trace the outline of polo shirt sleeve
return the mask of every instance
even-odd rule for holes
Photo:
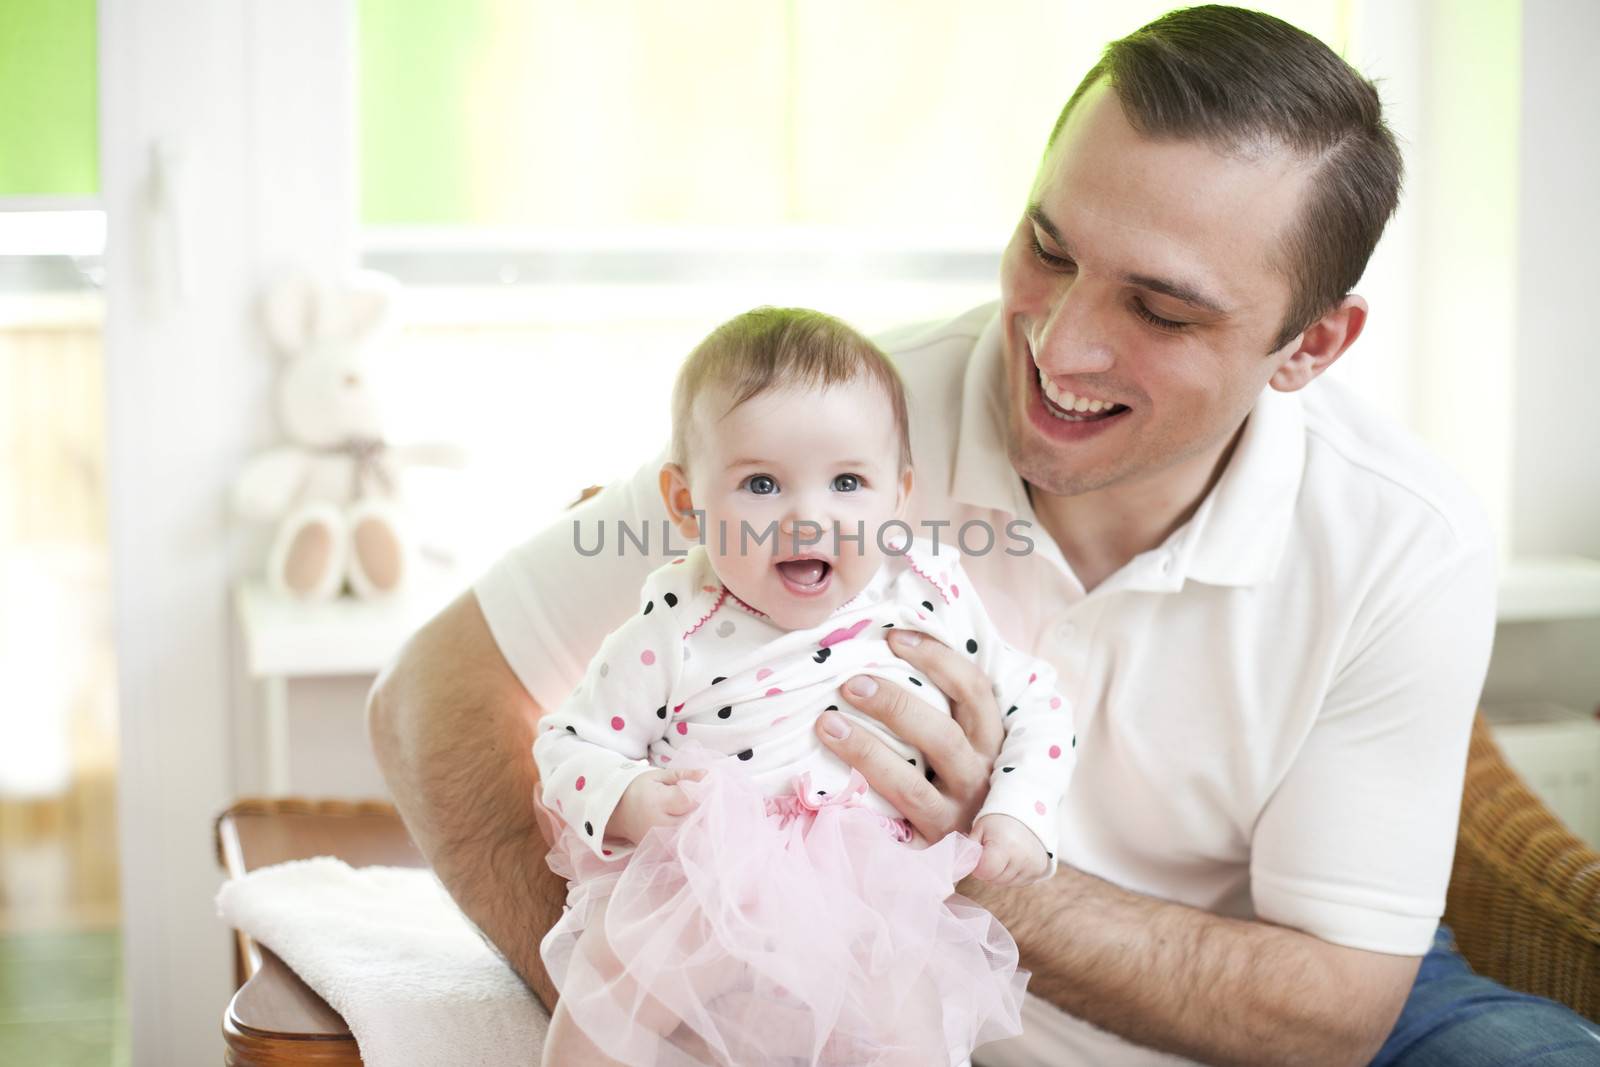
[[[1442,914],[1453,855],[1470,730],[1486,672],[1494,622],[1495,556],[1487,542],[1432,552],[1414,551],[1377,576],[1368,609],[1358,616],[1325,701],[1288,770],[1260,814],[1253,837],[1250,868],[1253,903],[1258,917],[1347,947],[1406,956],[1424,955]],[[1279,667],[1292,670],[1293,650],[1285,648]]]
[[[608,633],[617,627],[637,608],[640,589],[650,572],[668,560],[663,543],[665,513],[657,485],[664,452],[625,480],[611,484],[582,504],[566,512],[524,544],[505,555],[474,584],[473,591],[499,649],[529,694],[546,710],[555,709],[582,679],[586,666]],[[645,550],[619,537],[619,522],[636,535],[648,534]],[[674,530],[671,547],[680,551],[686,546]]]

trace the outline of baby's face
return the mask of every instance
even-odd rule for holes
[[[910,471],[900,472],[899,443],[889,398],[875,382],[865,381],[824,388],[771,390],[724,414],[731,398],[719,389],[697,399],[688,473],[670,465],[663,473],[663,489],[670,501],[703,510],[705,545],[719,578],[733,593],[787,630],[817,625],[864,587],[881,563],[880,528],[902,514],[910,486]],[[899,527],[883,534],[889,544]],[[692,525],[685,523],[683,533],[693,537]]]

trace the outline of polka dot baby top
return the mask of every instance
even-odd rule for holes
[[[904,554],[889,557],[865,588],[817,628],[789,631],[776,626],[721,585],[702,546],[651,573],[644,584],[639,611],[604,641],[581,683],[560,708],[542,718],[534,749],[546,802],[598,854],[621,856],[632,846],[602,837],[613,810],[632,779],[654,767],[671,768],[674,753],[693,743],[738,759],[759,788],[771,795],[792,793],[797,776],[809,772],[811,789],[831,794],[847,784],[851,769],[824,747],[813,732],[816,716],[831,708],[878,737],[915,767],[924,767],[923,755],[843,700],[837,688],[855,674],[870,674],[947,711],[945,696],[892,652],[884,637],[892,626],[918,630],[971,657],[992,682],[1005,732],[981,814],[1004,813],[1024,823],[1043,843],[1054,871],[1058,838],[1057,812],[1074,764],[1075,733],[1071,710],[1055,690],[1054,668],[1003,643],[966,577],[955,549],[915,540]],[[889,817],[901,814],[870,789],[863,802]]]

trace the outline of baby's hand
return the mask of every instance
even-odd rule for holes
[[[704,775],[704,770],[682,771],[652,770],[635,778],[624,791],[607,824],[605,836],[624,840],[637,845],[653,827],[674,825],[693,809],[694,802],[678,783],[687,780],[700,780]]]
[[[1049,869],[1049,856],[1038,838],[1019,820],[1003,814],[989,814],[976,819],[971,837],[983,847],[982,856],[972,875],[997,885],[1025,885],[1041,879]]]

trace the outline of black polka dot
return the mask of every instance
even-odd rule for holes
[[[1015,770],[1015,766],[1006,766],[1001,769],[1005,773],[1009,773]]]
[[[566,731],[570,733],[575,735],[577,732],[573,725],[566,726]]]
[[[831,648],[821,648],[814,653],[814,661],[820,664],[826,661],[831,654]]]
[[[714,685],[724,681],[726,676],[718,676],[713,678],[710,684]]]
[[[743,761],[749,761],[753,756],[753,749],[748,748],[737,753],[737,758]]]
[[[823,796],[827,795],[825,790],[820,789],[816,791],[818,796]]]
[[[917,762],[916,758],[912,757],[907,759],[910,765],[915,766]]]
[[[978,649],[978,643],[973,639],[969,639],[966,643],[966,650],[970,653],[975,654]]]
[[[892,628],[895,624],[892,622],[884,623],[882,628]]]
[[[838,705],[834,704],[829,704],[825,710],[826,711],[835,711],[839,710]]]
[[[1054,853],[1047,850],[1047,857],[1052,860],[1054,859]]]
[[[726,719],[730,717],[731,713],[731,706],[724,706],[718,710],[717,714],[719,718]]]
[[[657,717],[663,719],[667,718],[667,709],[665,705],[663,705],[656,710]]]
[[[593,836],[594,830],[593,832],[592,822],[586,821],[584,824],[584,828],[587,835]]]
[[[1071,747],[1076,748],[1076,739],[1075,734],[1071,740]]]
[[[935,609],[931,602],[926,600],[922,602],[922,607],[931,612]]]
[[[649,615],[653,609],[653,601],[647,601],[646,605],[644,606],[642,614]]]
[[[913,676],[908,678],[912,684],[920,687],[924,684],[921,680]]]
[[[1004,714],[1008,716],[1012,714],[1017,710],[1017,706],[1013,705]]]
[[[677,603],[677,598],[675,594],[669,592],[664,594],[663,598],[668,607],[675,607]]]

